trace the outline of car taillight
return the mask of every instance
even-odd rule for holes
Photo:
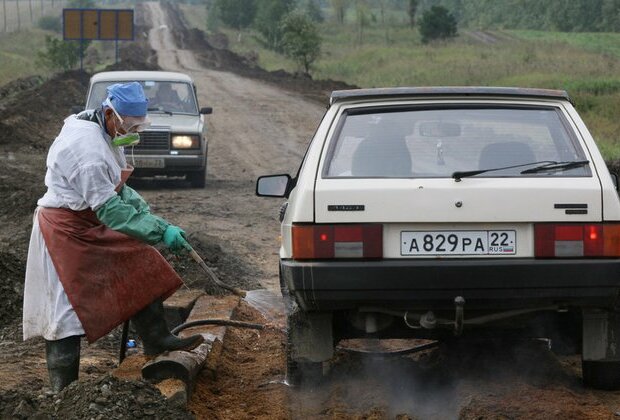
[[[307,259],[357,258],[382,258],[383,254],[382,233],[383,229],[382,225],[378,224],[332,225],[293,225],[292,233],[293,259]]]
[[[561,257],[620,257],[620,224],[604,224],[600,223],[588,224],[546,224],[535,224],[534,228],[535,236],[535,256],[540,258]]]

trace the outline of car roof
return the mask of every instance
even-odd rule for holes
[[[571,100],[567,92],[563,90],[540,89],[536,88],[504,87],[475,87],[452,86],[448,87],[407,87],[385,88],[377,88],[342,90],[333,91],[330,98],[330,105],[339,102],[364,99],[367,100],[401,98],[408,97],[433,97],[466,96],[478,97],[483,96],[531,98],[541,98],[565,100],[570,102]]]
[[[91,83],[103,81],[137,81],[141,80],[158,81],[179,81],[192,83],[191,77],[183,73],[159,71],[111,71],[107,72],[101,72],[94,75],[90,78]]]

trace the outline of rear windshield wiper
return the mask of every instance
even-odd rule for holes
[[[526,163],[517,165],[502,167],[492,168],[479,170],[463,171],[457,171],[452,174],[452,178],[458,181],[462,178],[469,177],[488,172],[499,171],[501,170],[517,168],[527,166],[544,164],[541,166],[555,164],[559,162],[551,161],[538,161],[536,162]]]
[[[161,109],[158,107],[151,107],[153,108],[148,108],[148,111],[159,112],[161,112],[172,116],[173,114],[173,112],[171,111]]]
[[[555,162],[548,163],[528,169],[524,170],[519,173],[523,174],[527,174],[547,171],[556,170],[566,170],[575,168],[587,165],[590,162],[587,160],[583,160],[579,161],[575,161]]]

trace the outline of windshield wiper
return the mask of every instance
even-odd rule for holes
[[[156,112],[161,112],[172,116],[173,114],[173,112],[171,111],[161,109],[158,107],[153,107],[146,110]]]
[[[551,161],[535,161],[537,162],[526,163],[517,165],[502,167],[492,168],[479,170],[463,171],[459,171],[453,172],[452,176],[456,181],[460,181],[461,178],[469,177],[488,172],[499,171],[501,170],[517,168],[527,166],[542,164],[548,165],[552,164],[556,164],[559,162]]]
[[[554,170],[566,170],[575,168],[587,165],[590,162],[587,160],[582,160],[580,161],[552,162],[528,169],[520,172],[522,174],[528,174],[547,171]]]

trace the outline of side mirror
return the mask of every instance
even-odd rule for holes
[[[78,105],[73,105],[75,106],[71,106],[70,111],[71,114],[77,114],[83,111],[84,109],[83,107]]]
[[[289,187],[291,184],[291,177],[287,174],[282,175],[272,175],[259,177],[256,184],[256,195],[266,197],[286,197],[289,192]]]
[[[611,172],[613,173],[610,173],[612,181],[617,192],[618,190],[619,192],[619,185],[618,174]]]
[[[212,107],[202,107],[199,112],[201,113],[199,114],[212,114],[213,110]]]

